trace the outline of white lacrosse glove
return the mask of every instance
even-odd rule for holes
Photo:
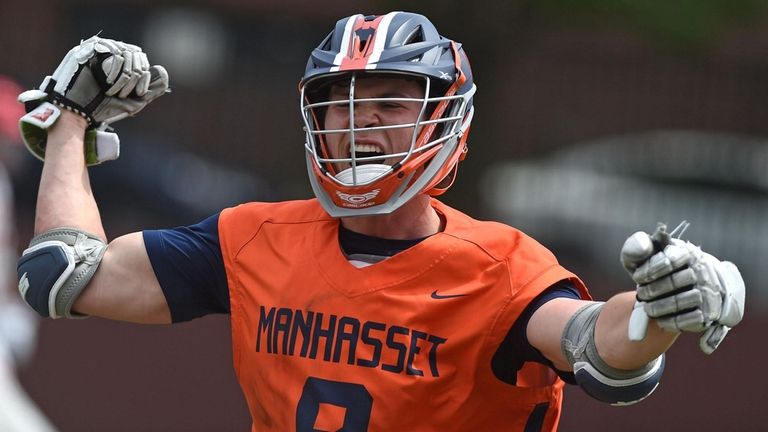
[[[642,340],[645,335],[649,318],[654,318],[662,329],[675,332],[703,332],[699,345],[703,352],[710,354],[718,347],[730,329],[741,321],[744,313],[745,285],[737,267],[731,262],[719,260],[689,242],[670,237],[665,226],[660,224],[653,236],[643,232],[637,232],[628,238],[622,247],[621,261],[637,285],[637,301],[630,319],[629,336],[630,340]]]
[[[119,154],[119,139],[115,133],[106,131],[110,124],[129,116],[133,116],[155,99],[169,91],[169,81],[167,71],[161,66],[150,66],[146,54],[137,46],[113,40],[93,36],[70,50],[52,75],[46,77],[38,89],[26,91],[19,95],[19,101],[25,104],[27,114],[19,120],[22,136],[28,149],[39,159],[44,160],[47,131],[59,117],[61,107],[82,115],[90,123],[85,138],[85,152],[87,166],[118,158]]]

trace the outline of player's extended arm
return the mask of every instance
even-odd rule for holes
[[[527,330],[530,343],[562,370],[574,370],[576,380],[585,391],[597,399],[619,405],[637,402],[650,394],[658,384],[663,368],[663,354],[673,343],[681,331],[703,333],[700,344],[703,351],[709,354],[718,346],[729,329],[742,319],[744,308],[744,283],[735,265],[721,261],[689,243],[676,239],[657,241],[660,236],[658,232],[651,236],[641,231],[630,236],[622,249],[622,262],[638,285],[637,291],[617,295],[604,303],[562,299],[552,300],[537,310],[531,318]],[[638,305],[644,313],[643,320],[638,319]],[[642,331],[636,329],[642,321]]]
[[[60,119],[48,133],[48,143],[38,196],[35,229],[36,235],[61,227],[74,227],[106,239],[98,208],[92,192],[83,154],[83,140],[86,124],[84,118],[64,110]],[[144,245],[141,233],[134,233],[114,239],[107,248],[96,273],[74,303],[72,310],[80,314],[141,323],[170,323],[170,314],[162,291],[151,267]]]
[[[153,100],[168,91],[168,74],[161,66],[150,66],[145,54],[136,46],[94,36],[71,49],[54,73],[44,79],[39,89],[24,92],[19,98],[26,106],[28,113],[20,121],[25,143],[33,154],[44,161],[35,221],[35,236],[18,263],[19,291],[26,302],[42,316],[55,318],[91,315],[142,323],[170,323],[170,316],[164,296],[154,275],[140,233],[128,234],[107,244],[98,208],[91,189],[87,166],[117,157],[117,136],[105,131],[110,123],[137,113]]]
[[[611,367],[623,370],[632,370],[643,366],[657,358],[671,346],[679,334],[665,331],[656,325],[650,326],[646,337],[640,342],[630,341],[626,331],[635,300],[635,292],[626,292],[614,296],[603,304],[602,303],[561,298],[552,300],[541,306],[531,317],[527,330],[529,342],[551,360],[559,370],[571,371],[573,367],[563,353],[561,347],[562,337],[566,326],[575,313],[586,306],[602,304],[601,309],[594,326],[595,344],[602,359]]]
[[[605,303],[561,298],[552,300],[541,306],[532,316],[527,327],[527,335],[530,343],[552,362],[557,369],[564,371],[574,371],[576,380],[585,391],[596,399],[615,405],[624,405],[637,402],[648,396],[656,388],[663,370],[663,354],[672,344],[679,334],[667,332],[656,326],[650,326],[646,338],[640,342],[631,341],[627,334],[627,328],[635,300],[635,292],[626,292],[614,296]]]

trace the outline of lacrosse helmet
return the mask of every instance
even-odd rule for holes
[[[461,44],[441,36],[431,22],[422,15],[404,12],[392,12],[381,16],[355,15],[339,20],[328,36],[312,51],[299,86],[301,97],[300,106],[306,134],[305,143],[307,169],[313,190],[325,210],[333,217],[365,216],[391,213],[418,194],[440,195],[452,184],[459,163],[467,152],[467,138],[473,114],[473,96],[476,90],[468,60]],[[419,117],[410,123],[367,126],[354,125],[355,107],[363,103],[388,103],[386,101],[420,103]],[[355,83],[363,79],[377,76],[402,78],[419,82],[424,93],[419,98],[387,97],[363,99],[355,97]],[[369,147],[355,145],[355,135],[396,128],[411,130],[410,146],[405,152],[386,154],[371,152]],[[345,128],[327,129],[323,118],[329,106],[341,103],[349,108],[349,124]],[[348,155],[331,155],[327,142],[330,134],[346,134],[350,143]],[[344,98],[330,97],[330,87],[340,84],[344,90]]]

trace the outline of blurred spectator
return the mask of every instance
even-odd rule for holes
[[[21,142],[18,127],[18,119],[24,113],[23,108],[16,100],[16,96],[22,91],[21,87],[9,78],[0,75],[0,432],[45,432],[54,431],[53,427],[30,399],[19,383],[16,376],[17,367],[27,361],[33,353],[37,330],[37,319],[22,303],[16,291],[15,263],[17,258],[17,246],[11,183],[8,171],[18,159]]]

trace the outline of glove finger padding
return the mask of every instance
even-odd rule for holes
[[[128,51],[123,51],[122,54],[124,60],[122,64],[122,69],[114,87],[109,90],[119,90],[119,92],[111,92],[106,96],[113,96],[118,93],[120,97],[126,97],[133,89],[135,82],[132,82],[134,58],[133,52]]]
[[[693,249],[687,248],[685,242],[680,240],[673,239],[671,244],[667,245],[663,250],[654,254],[645,262],[638,267],[632,274],[633,280],[638,284],[647,284],[666,276],[696,260]]]
[[[626,270],[631,274],[654,253],[654,246],[650,235],[642,231],[639,231],[628,237],[621,249],[621,261]]]
[[[642,265],[635,273],[643,272],[637,280],[647,280],[653,275],[662,275],[670,268],[688,263],[688,267],[644,285],[638,286],[637,297],[646,303],[644,309],[649,316],[656,318],[674,316],[678,320],[667,320],[668,324],[659,323],[662,327],[677,331],[702,331],[716,322],[732,326],[738,323],[743,315],[744,289],[743,281],[736,267],[730,263],[726,264],[690,243],[674,240],[674,244],[667,246],[664,251],[652,256],[648,263]],[[722,313],[728,304],[728,316]]]
[[[693,269],[689,268],[684,268],[669,275],[644,285],[637,285],[637,299],[643,301],[647,301],[671,294],[675,292],[694,285],[697,281],[697,276]]]
[[[133,91],[138,96],[142,95],[136,90],[139,82],[144,73],[148,70],[149,66],[145,53],[140,52],[133,52],[128,54],[132,57],[130,70],[125,71],[129,78],[127,82],[120,91],[119,96],[121,98],[127,98]]]
[[[149,72],[150,78],[148,82],[146,92],[141,96],[130,96],[125,98],[115,97],[109,97],[94,112],[94,116],[105,119],[105,123],[111,123],[136,114],[146,107],[151,102],[168,92],[169,86],[169,79],[167,71],[161,66],[157,65],[150,67]]]
[[[149,86],[151,82],[152,75],[151,71],[143,71],[141,76],[136,86],[135,92],[137,96],[142,97],[146,94],[149,89]]]
[[[684,311],[702,307],[703,300],[701,292],[695,289],[690,289],[675,295],[648,302],[644,302],[644,309],[648,316],[652,318],[661,318],[666,316],[679,314]]]
[[[664,329],[671,332],[693,332],[698,333],[709,327],[703,324],[706,320],[704,313],[700,309],[696,309],[683,313],[663,318],[657,318],[657,324]]]

